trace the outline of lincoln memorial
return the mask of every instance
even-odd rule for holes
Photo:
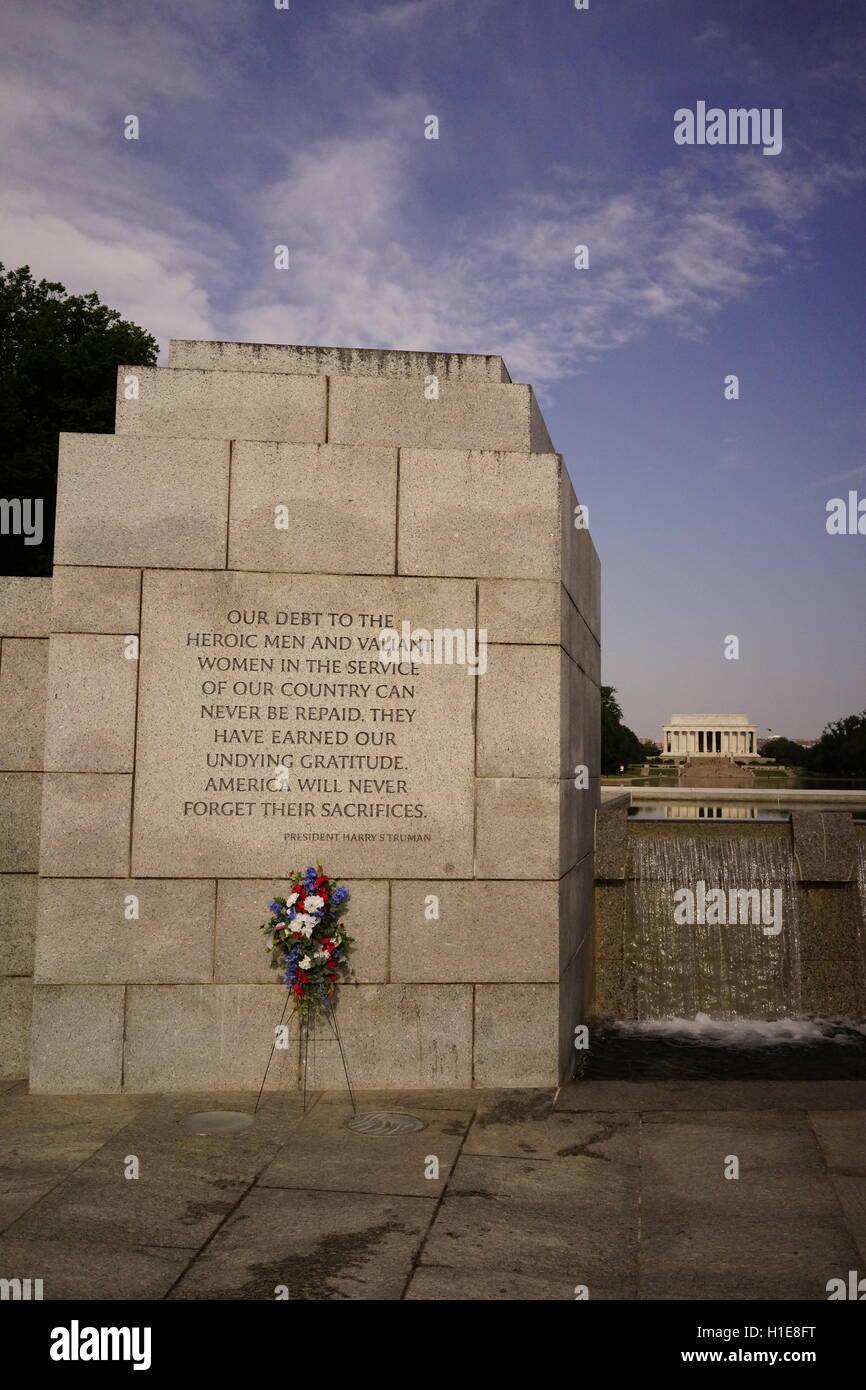
[[[732,757],[757,758],[757,729],[745,717],[739,715],[690,714],[674,716],[663,728],[662,757]]]

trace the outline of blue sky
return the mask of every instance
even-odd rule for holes
[[[6,168],[0,216],[0,259],[82,291],[92,289],[161,339],[188,337],[502,352],[514,378],[536,384],[555,445],[565,456],[603,561],[603,679],[618,689],[628,723],[650,737],[674,711],[734,712],[793,737],[816,737],[826,722],[866,707],[866,536],[827,536],[827,499],[866,487],[864,364],[864,92],[866,88],[866,10],[853,0],[742,0],[722,6],[701,0],[591,0],[588,12],[562,0],[292,0],[286,12],[266,0],[183,0],[185,4],[35,0],[7,8],[0,23],[0,121]],[[758,148],[675,146],[673,111],[697,104],[783,109],[783,151],[770,158]],[[273,269],[273,247],[290,245],[291,271]],[[740,376],[740,400],[723,400],[726,374]],[[123,140],[125,115],[140,117],[140,140]],[[573,247],[590,246],[590,269],[574,270]],[[423,139],[426,115],[440,117],[440,140]],[[726,635],[740,637],[740,660],[723,659]]]

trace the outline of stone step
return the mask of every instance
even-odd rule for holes
[[[312,375],[351,376],[370,378],[421,378],[435,375],[442,381],[466,383],[475,382],[510,383],[511,379],[500,355],[425,352],[337,347],[323,347],[217,341],[171,340],[169,347],[169,368]]]
[[[553,453],[553,447],[531,386],[485,382],[442,382],[437,399],[427,399],[423,378],[388,379],[367,377],[294,375],[285,373],[122,367],[118,371],[116,434],[123,435],[200,439],[236,439],[297,443],[326,443],[443,449],[478,448],[528,453]]]

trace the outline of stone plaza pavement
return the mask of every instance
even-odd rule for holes
[[[425,1121],[425,1129],[402,1137],[372,1138],[345,1129],[350,1109],[345,1091],[309,1095],[306,1115],[297,1093],[266,1092],[254,1126],[236,1136],[196,1137],[179,1123],[191,1112],[219,1108],[253,1110],[253,1095],[28,1095],[25,1082],[0,1082],[0,1278],[43,1278],[45,1299],[272,1299],[281,1284],[292,1300],[574,1300],[576,1285],[587,1285],[590,1299],[826,1299],[826,1281],[866,1267],[866,1082],[659,1082],[585,1081],[552,1091],[367,1092],[358,1096],[358,1109],[406,1109]],[[739,1158],[739,1179],[723,1177],[730,1154]],[[123,1176],[130,1155],[140,1160],[137,1180]],[[431,1155],[439,1159],[439,1180],[425,1177]]]

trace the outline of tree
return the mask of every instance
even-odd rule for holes
[[[808,771],[830,776],[866,776],[866,709],[860,714],[851,716],[827,725],[820,740],[807,753],[806,766]]]
[[[0,491],[5,499],[44,499],[44,533],[41,545],[24,545],[22,536],[2,536],[0,571],[9,574],[51,574],[52,564],[58,441],[59,432],[112,432],[114,423],[117,366],[125,365],[155,366],[158,346],[154,337],[101,303],[96,293],[69,296],[61,283],[34,280],[27,265],[10,271],[0,263],[0,457],[4,463]]]
[[[606,774],[618,772],[620,767],[635,763],[642,763],[645,759],[644,751],[637,737],[632,730],[622,723],[622,711],[616,698],[616,689],[609,686],[601,686],[601,772]]]
[[[806,763],[807,750],[800,745],[784,737],[778,736],[765,742],[761,747],[760,752],[762,757],[771,759],[781,765],[801,767]]]
[[[645,758],[654,758],[660,756],[661,752],[661,747],[656,741],[649,739],[641,739],[640,742]]]

